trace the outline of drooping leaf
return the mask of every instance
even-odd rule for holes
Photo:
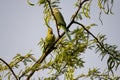
[[[32,6],[36,5],[32,3],[28,0],[27,1],[27,3]]]

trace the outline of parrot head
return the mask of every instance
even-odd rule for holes
[[[60,11],[56,8],[53,8],[53,10],[54,14],[59,12]]]

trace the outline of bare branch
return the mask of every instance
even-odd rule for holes
[[[17,76],[16,75],[12,69],[6,61],[4,61],[1,57],[0,60],[5,64],[7,65],[5,66],[9,66],[8,67],[12,73],[16,80],[18,80]]]

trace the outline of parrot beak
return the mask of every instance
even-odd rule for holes
[[[48,28],[48,32],[51,34],[53,34],[52,29],[50,28]]]

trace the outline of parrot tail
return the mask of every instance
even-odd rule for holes
[[[69,34],[67,33],[69,32],[65,32],[70,41],[72,40]]]
[[[68,33],[68,29],[67,31],[66,27],[62,27],[65,32],[65,33],[70,41],[72,40],[69,34]]]

